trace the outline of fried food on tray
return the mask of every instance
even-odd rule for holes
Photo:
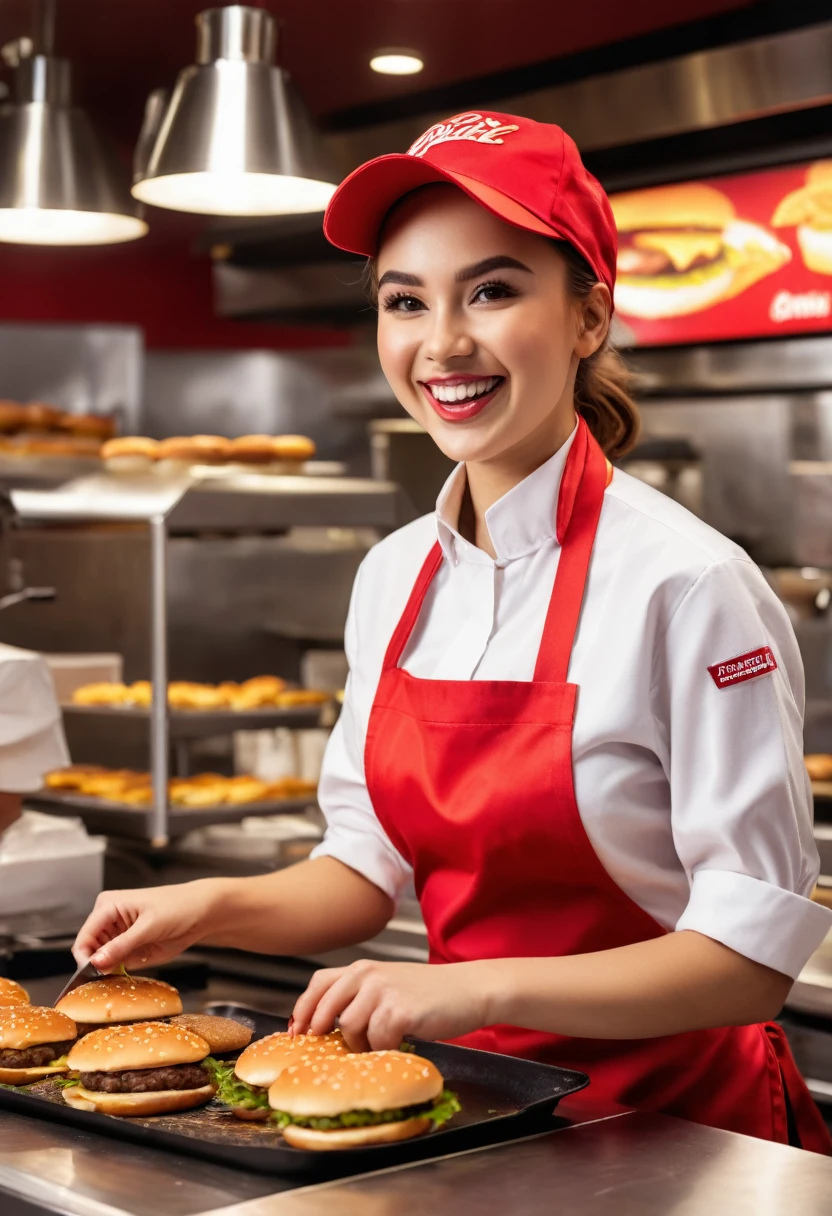
[[[98,797],[109,800],[119,800],[119,796],[129,791],[150,787],[150,773],[125,769],[121,770],[108,771],[98,774],[93,774],[82,782],[79,788],[81,794],[91,797]]]
[[[99,682],[82,686],[74,690],[72,697],[73,704],[84,706],[113,706],[125,704],[129,701],[129,690],[123,683],[107,682]]]
[[[171,708],[180,709],[192,709],[213,710],[226,708],[228,704],[226,695],[213,685],[179,681],[170,683],[168,687],[168,701]]]
[[[171,806],[197,808],[227,805],[243,805],[315,796],[316,783],[289,776],[276,782],[268,782],[249,774],[228,777],[215,773],[206,772],[183,778],[172,778],[168,783],[168,796]],[[151,778],[148,772],[129,770],[109,770],[103,767],[78,765],[48,773],[45,779],[45,787],[58,791],[76,792],[85,796],[120,803],[126,806],[143,807],[152,805],[153,795]]]
[[[231,708],[239,711],[274,706],[277,698],[286,688],[286,681],[274,676],[259,676],[245,681],[235,690],[230,689],[228,695]]]
[[[244,804],[266,800],[269,788],[268,783],[256,778],[243,776],[230,779],[226,787],[225,801],[230,804]]]

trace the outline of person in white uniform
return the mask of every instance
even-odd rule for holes
[[[42,788],[44,773],[68,764],[68,755],[51,674],[44,659],[36,653],[0,644],[0,833],[20,816],[23,796]]]
[[[377,296],[379,358],[399,402],[459,465],[440,495],[436,512],[383,540],[365,559],[356,581],[345,635],[351,674],[319,787],[328,834],[310,862],[263,878],[206,880],[175,889],[105,893],[75,943],[76,957],[105,968],[159,961],[200,940],[282,954],[308,954],[364,940],[384,927],[405,887],[414,882],[428,931],[431,965],[366,962],[318,971],[295,1007],[294,1029],[322,1033],[337,1021],[355,1049],[395,1047],[410,1034],[550,1061],[588,1072],[591,1096],[828,1152],[832,1145],[774,1019],[794,979],[832,924],[832,914],[809,899],[818,870],[802,744],[803,675],[787,615],[746,553],[685,510],[607,463],[631,447],[639,426],[623,366],[607,344],[616,264],[615,228],[608,200],[561,129],[512,115],[471,112],[434,125],[404,155],[380,157],[343,182],[326,212],[325,231],[334,244],[369,257]]]

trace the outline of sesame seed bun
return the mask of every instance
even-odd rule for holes
[[[367,1126],[324,1131],[290,1124],[282,1130],[283,1138],[290,1146],[309,1151],[339,1151],[401,1141],[424,1134],[430,1129],[431,1121],[425,1117],[417,1116],[403,1121]]]
[[[28,992],[19,984],[13,980],[0,976],[0,1005],[29,1004],[30,1000]]]
[[[243,1049],[251,1042],[252,1032],[248,1027],[232,1019],[217,1016],[202,1014],[184,1013],[171,1018],[171,1024],[183,1026],[205,1040],[208,1044],[212,1053],[225,1053]]]
[[[362,1110],[377,1113],[434,1101],[443,1092],[442,1074],[431,1062],[421,1057],[398,1051],[379,1051],[318,1060],[306,1059],[290,1066],[270,1085],[268,1097],[272,1109],[297,1117],[333,1118],[354,1110]]]
[[[310,1034],[291,1035],[286,1032],[275,1033],[253,1043],[240,1056],[235,1067],[235,1073],[238,1078],[250,1085],[261,1087],[269,1086],[289,1067],[307,1060],[316,1063],[330,1056],[345,1056],[349,1054],[349,1049],[339,1030],[320,1037]]]
[[[214,1088],[211,1084],[192,1090],[174,1090],[139,1093],[107,1093],[89,1090],[80,1084],[63,1090],[63,1099],[66,1104],[76,1109],[124,1117],[152,1116],[190,1109],[203,1105],[211,1100],[214,1094]]]
[[[72,1018],[55,1009],[24,1004],[15,1004],[0,1007],[0,1050],[22,1050],[46,1044],[75,1039],[77,1031],[75,1023]]]
[[[721,230],[735,218],[735,209],[730,199],[720,191],[702,183],[692,182],[614,194],[610,199],[617,227],[620,232],[643,230],[678,229],[691,228]]]
[[[207,1041],[186,1028],[170,1023],[146,1021],[128,1025],[92,1031],[76,1042],[67,1058],[69,1070],[81,1072],[119,1072],[135,1069],[153,1069],[201,1062],[211,1051]]]
[[[182,1012],[181,999],[176,989],[163,981],[141,976],[110,975],[81,985],[69,993],[57,1003],[56,1008],[76,1020],[88,1024],[102,1025],[167,1018]]]

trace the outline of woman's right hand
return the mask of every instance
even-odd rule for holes
[[[129,969],[156,965],[172,959],[209,934],[222,880],[206,879],[179,885],[101,892],[71,951],[79,964],[91,961],[100,971],[109,972],[122,963]]]

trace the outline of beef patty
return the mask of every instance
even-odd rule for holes
[[[47,1065],[67,1053],[74,1044],[74,1039],[69,1041],[46,1044],[19,1050],[9,1049],[0,1050],[0,1067],[13,1068],[32,1068]]]
[[[81,1083],[86,1088],[92,1091],[110,1093],[133,1093],[177,1090],[198,1089],[210,1083],[210,1076],[197,1063],[161,1068],[112,1072],[83,1072],[79,1074]]]

